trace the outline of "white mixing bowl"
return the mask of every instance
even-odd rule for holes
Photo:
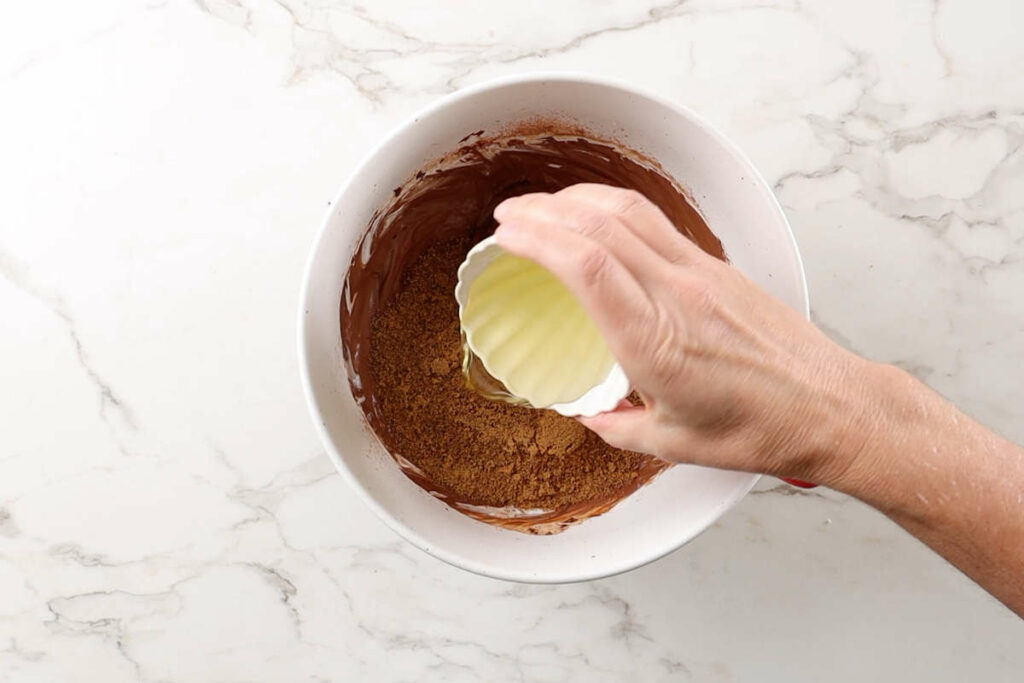
[[[507,580],[550,583],[589,580],[633,569],[675,550],[702,532],[749,491],[758,476],[691,466],[674,466],[608,512],[552,536],[532,536],[482,523],[451,509],[408,479],[374,436],[350,392],[341,346],[339,316],[340,296],[353,253],[375,210],[390,199],[394,190],[428,162],[456,149],[461,138],[477,130],[496,131],[536,117],[568,120],[599,137],[613,139],[655,160],[690,192],[714,233],[721,239],[729,259],[751,279],[800,312],[808,313],[806,286],[799,254],[786,218],[771,191],[749,160],[725,137],[688,109],[616,82],[582,75],[532,74],[497,80],[456,92],[415,115],[379,144],[345,182],[320,228],[306,271],[299,316],[300,367],[306,398],[328,455],[359,496],[395,531],[428,553],[467,570]]]

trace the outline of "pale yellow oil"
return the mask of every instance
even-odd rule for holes
[[[471,284],[462,317],[464,339],[468,342],[463,367],[470,385],[488,397],[528,404],[540,408],[574,401],[606,378],[616,361],[597,327],[576,298],[553,274],[530,260],[506,253],[497,257]],[[474,365],[477,360],[483,365],[482,371]]]

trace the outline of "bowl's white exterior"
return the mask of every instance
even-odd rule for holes
[[[305,273],[299,317],[299,357],[304,391],[328,455],[362,498],[393,529],[420,548],[448,562],[477,573],[510,580],[553,583],[593,579],[629,570],[665,555],[698,535],[749,491],[758,476],[689,466],[673,467],[609,512],[554,536],[531,536],[481,523],[450,509],[405,477],[368,428],[350,392],[340,344],[339,303],[344,280],[354,250],[375,209],[425,163],[453,150],[467,133],[479,130],[496,131],[511,123],[538,117],[565,117],[597,135],[615,139],[655,159],[691,193],[733,263],[757,283],[805,315],[809,309],[802,265],[788,222],[771,191],[749,160],[726,138],[688,109],[613,81],[574,74],[530,74],[490,82],[456,92],[415,115],[380,144],[366,158],[340,190],[321,227]]]

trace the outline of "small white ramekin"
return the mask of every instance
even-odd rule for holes
[[[584,393],[574,400],[541,407],[545,407],[565,416],[588,417],[612,410],[630,393],[630,383],[621,365],[615,362],[602,381],[597,382]],[[497,257],[506,252],[498,245],[495,236],[489,236],[471,248],[459,269],[457,285],[454,293],[458,306],[460,321],[464,321],[463,312],[468,304],[471,285]],[[492,376],[501,383],[506,379],[498,375],[489,366],[486,358],[482,357],[479,349],[475,347],[473,331],[463,325],[463,330],[466,336],[466,344]]]

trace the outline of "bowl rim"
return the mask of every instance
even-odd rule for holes
[[[449,564],[486,577],[526,583],[545,584],[573,583],[610,577],[642,567],[677,550],[705,531],[754,487],[762,475],[749,473],[749,481],[704,515],[693,527],[694,531],[683,534],[674,542],[641,555],[628,555],[594,570],[572,570],[538,576],[471,560],[437,546],[398,520],[368,492],[348,467],[335,445],[328,431],[313,389],[308,354],[310,285],[314,266],[329,228],[332,217],[341,199],[368,165],[401,134],[424,118],[463,100],[488,91],[530,82],[556,82],[590,85],[620,90],[652,101],[696,123],[748,168],[754,179],[765,187],[785,229],[786,243],[794,259],[804,317],[810,318],[809,296],[804,265],[791,225],[775,194],[751,159],[725,134],[689,107],[619,79],[585,72],[563,71],[532,71],[499,77],[459,89],[418,109],[393,128],[374,145],[348,173],[323,215],[303,270],[299,299],[297,329],[299,372],[306,404],[323,447],[338,472],[381,521],[399,536],[425,552]]]

